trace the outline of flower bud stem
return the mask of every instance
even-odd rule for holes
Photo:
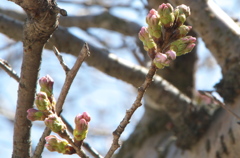
[[[88,155],[87,157],[85,153],[81,148],[81,146],[79,146],[76,144],[74,142],[69,135],[65,129],[63,132],[57,134],[60,136],[66,140],[67,140],[68,143],[76,150],[77,154],[78,155],[82,158],[88,158]]]

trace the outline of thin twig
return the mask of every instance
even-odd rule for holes
[[[103,158],[103,156],[102,156],[93,148],[87,143],[85,142],[83,142],[83,146],[90,154],[91,152],[91,155],[95,158]]]
[[[239,120],[240,120],[240,117],[236,114],[227,106],[223,103],[219,101],[217,101],[222,107],[223,108],[234,116]]]
[[[71,70],[67,72],[67,75],[63,86],[57,102],[56,105],[56,111],[59,116],[62,110],[62,107],[71,85],[81,65],[86,57],[90,55],[89,49],[87,44],[85,43],[82,49],[81,50],[79,55],[74,65]]]
[[[69,90],[73,80],[75,77],[82,63],[87,56],[89,56],[89,51],[87,43],[86,45],[85,43],[72,69],[67,72],[67,75],[63,86],[59,97],[56,104],[56,112],[59,116],[62,110],[63,104],[67,95],[68,91]],[[44,141],[39,142],[35,150],[34,155],[32,158],[38,158],[41,154],[42,153],[37,153],[35,152],[42,151],[45,143],[46,143],[45,141],[45,137],[49,135],[51,131],[50,130],[50,129],[46,127],[44,132],[41,137],[40,140],[44,140]],[[84,151],[79,151],[83,154],[87,157]]]
[[[212,93],[212,91],[199,91],[200,94],[201,92],[201,94],[206,96],[217,102],[220,106],[221,104],[221,107],[230,113],[234,116],[239,120],[240,120],[240,117],[235,113],[224,103],[219,100],[214,96],[210,93]]]
[[[30,158],[40,158],[44,148],[44,144],[46,143],[45,136],[46,138],[49,134],[50,136],[51,130],[47,127],[45,127],[44,131],[40,139],[39,140],[39,141],[34,152],[33,156]]]
[[[9,76],[13,78],[18,82],[20,81],[20,78],[12,68],[7,62],[8,61],[6,61],[2,59],[0,59],[0,67],[7,72]]]
[[[111,158],[115,151],[120,147],[119,143],[119,139],[122,133],[125,129],[125,128],[128,124],[129,123],[131,118],[133,114],[136,110],[136,109],[142,105],[141,101],[146,90],[148,88],[152,81],[153,77],[155,74],[157,69],[153,63],[152,63],[147,75],[146,76],[145,80],[141,87],[138,88],[138,94],[135,101],[134,102],[129,110],[127,110],[125,116],[117,128],[113,133],[113,141],[111,146],[105,157],[106,158]]]
[[[53,50],[59,61],[61,65],[66,73],[67,74],[69,70],[70,72],[70,69],[66,64],[63,59],[62,55],[59,53],[58,49],[54,46],[53,45]]]

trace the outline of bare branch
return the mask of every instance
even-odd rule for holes
[[[62,108],[64,102],[67,94],[73,81],[73,80],[75,77],[81,65],[86,57],[90,55],[88,45],[86,44],[84,44],[83,48],[82,48],[78,57],[77,60],[74,65],[70,71],[68,71],[65,81],[60,94],[59,97],[59,98],[56,104],[56,111],[58,115],[60,115]]]
[[[140,25],[134,22],[128,21],[117,17],[112,15],[108,12],[103,12],[103,13],[95,15],[78,16],[74,16],[60,17],[59,21],[61,25],[61,26],[70,27],[76,26],[84,30],[86,30],[92,27],[101,28],[102,28],[122,33],[122,34],[130,36],[136,36],[141,27]],[[0,13],[21,21],[23,21],[26,19],[26,15],[23,13],[19,13],[15,11],[9,10],[0,9]]]
[[[49,134],[50,136],[51,131],[47,126],[44,130],[43,134],[42,134],[41,138],[40,138],[35,150],[33,156],[30,158],[40,158],[44,148],[44,144],[46,143],[45,136],[46,138]]]
[[[62,57],[62,56],[55,46],[53,46],[53,50],[58,59],[66,74],[70,71],[70,69],[65,63]]]
[[[156,68],[154,64],[152,63],[150,70],[149,70],[145,80],[141,87],[138,88],[138,94],[135,101],[130,109],[126,111],[126,115],[125,116],[118,127],[117,128],[113,133],[113,142],[110,148],[105,157],[106,158],[111,158],[114,152],[120,147],[119,142],[118,142],[120,137],[122,133],[123,132],[130,121],[131,118],[133,114],[137,109],[139,107],[142,105],[141,101],[146,90],[149,86],[152,81],[153,77],[156,72]]]
[[[2,59],[0,59],[0,66],[3,70],[7,72],[9,76],[13,78],[18,82],[20,81],[20,78],[19,77],[16,73],[7,62]]]
[[[234,116],[239,120],[240,120],[240,117],[229,108],[231,107],[228,107],[225,103],[221,102],[221,101],[211,94],[213,92],[205,91],[198,91],[200,94],[205,96],[216,102],[217,102],[218,106],[219,105],[224,109]]]

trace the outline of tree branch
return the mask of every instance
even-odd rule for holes
[[[150,85],[152,81],[157,69],[153,63],[152,64],[150,70],[149,70],[145,80],[141,87],[138,88],[138,94],[135,101],[134,102],[129,110],[126,111],[126,115],[125,116],[117,128],[113,133],[113,142],[110,148],[105,157],[106,158],[111,158],[115,151],[120,147],[119,142],[118,142],[121,135],[125,129],[126,127],[130,122],[130,120],[133,114],[137,109],[138,108],[142,105],[141,101],[146,90]]]
[[[106,11],[96,15],[74,16],[60,17],[59,22],[61,26],[68,27],[73,27],[73,26],[86,30],[92,27],[98,28],[102,28],[122,33],[122,34],[130,36],[136,36],[139,31],[141,27],[139,24],[119,18],[113,15]],[[13,10],[9,10],[1,9],[0,7],[0,13],[1,13],[8,16],[18,20],[20,21],[24,21],[26,19],[26,15],[24,13],[20,13]]]
[[[28,16],[28,18],[24,26],[23,33],[23,47],[24,53],[21,71],[21,75],[19,84],[18,95],[17,107],[14,126],[13,151],[12,158],[26,157],[30,157],[30,146],[31,148],[30,133],[31,123],[26,117],[28,109],[32,107],[34,100],[35,93],[36,87],[36,83],[40,67],[42,51],[44,45],[47,41],[57,26],[57,14],[54,9],[56,5],[55,1],[26,1],[14,0],[12,1],[21,6],[26,12]],[[22,30],[18,33],[22,34]],[[13,22],[12,20],[8,22]]]
[[[7,72],[9,76],[13,78],[18,82],[20,81],[20,78],[19,77],[16,73],[7,62],[2,59],[0,59],[0,67]]]

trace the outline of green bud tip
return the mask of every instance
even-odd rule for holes
[[[46,93],[44,92],[40,92],[36,94],[35,103],[37,107],[40,111],[46,111],[51,110],[51,104],[48,98]]]
[[[66,130],[66,126],[65,125],[62,121],[60,117],[59,118],[56,114],[52,114],[48,116],[44,121],[46,126],[50,128],[52,131],[56,133],[61,132],[65,130]]]
[[[76,153],[75,149],[67,142],[68,141],[62,140],[53,135],[52,135],[45,137],[45,139],[47,143],[46,142],[45,146],[48,150],[53,152],[54,151],[64,154],[72,155],[72,154]]]
[[[172,5],[168,3],[164,4],[166,3],[164,3],[160,5],[158,9],[158,12],[160,16],[160,19],[161,23],[165,26],[163,27],[169,28],[167,27],[172,27],[175,19],[174,13],[173,10],[174,12]]]

